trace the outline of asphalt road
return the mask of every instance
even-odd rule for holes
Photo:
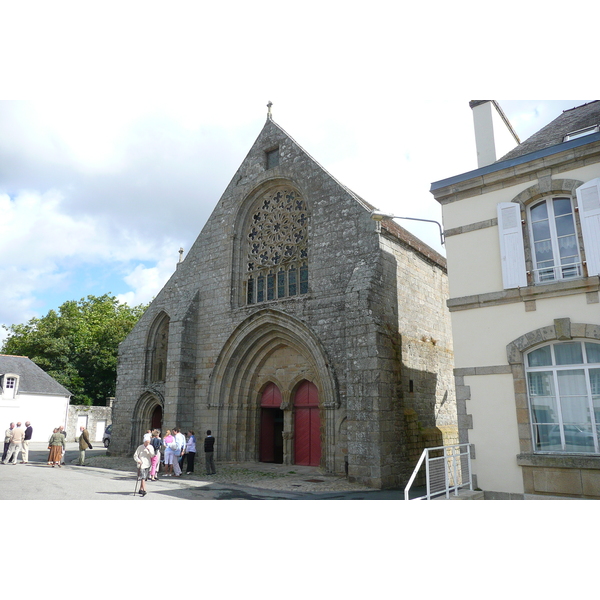
[[[51,467],[46,464],[48,452],[44,443],[32,443],[28,464],[0,465],[0,500],[112,500],[146,502],[157,500],[291,500],[399,500],[404,498],[400,490],[325,493],[315,494],[263,489],[234,484],[165,478],[146,483],[148,494],[144,497],[133,494],[138,487],[134,471],[127,472],[91,467],[82,467],[70,464],[78,455],[76,444],[68,443],[65,458],[66,465],[61,467]],[[104,448],[100,447],[86,452],[86,456],[105,453]]]

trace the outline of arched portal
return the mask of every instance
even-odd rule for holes
[[[164,401],[157,393],[151,392],[145,392],[139,399],[137,403],[132,417],[131,440],[130,446],[134,449],[142,443],[144,434],[147,430],[156,428],[160,429],[162,424],[163,408]],[[159,423],[158,428],[154,425]]]
[[[284,313],[269,308],[253,314],[239,325],[224,345],[210,378],[208,409],[215,411],[214,421],[219,432],[221,459],[237,461],[281,461],[285,464],[294,464],[295,410],[295,392],[299,392],[299,419],[302,424],[308,418],[311,444],[307,460],[331,472],[335,469],[336,445],[335,427],[336,411],[340,405],[336,379],[320,341],[305,324]],[[306,430],[303,425],[299,430],[303,436]],[[281,440],[283,457],[278,446]]]
[[[273,383],[269,383],[261,395],[260,414],[260,441],[259,446],[260,456],[259,458],[260,462],[283,463],[283,438],[284,414],[281,408],[281,393],[278,387]]]
[[[310,466],[319,466],[321,457],[321,427],[319,409],[319,397],[317,388],[312,382],[304,381],[297,388],[294,398],[294,464]]]

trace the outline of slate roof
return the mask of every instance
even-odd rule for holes
[[[600,101],[594,101],[577,107],[563,111],[563,113],[543,128],[501,158],[497,162],[508,160],[563,143],[564,137],[567,134],[591,126],[600,124]]]
[[[18,394],[26,393],[68,396],[72,395],[69,391],[27,357],[8,355],[0,355],[0,374],[12,373],[19,376]]]

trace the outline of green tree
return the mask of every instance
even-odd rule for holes
[[[34,318],[24,324],[3,326],[9,333],[2,347],[2,353],[26,356],[70,391],[73,395],[72,404],[104,405],[107,397],[115,396],[118,345],[126,337],[146,309],[147,305],[130,306],[121,303],[112,295],[106,294],[99,297],[89,296],[78,301],[67,301],[56,310],[51,310],[43,318]]]

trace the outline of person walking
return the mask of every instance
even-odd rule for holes
[[[6,431],[5,429],[4,447],[1,462],[4,463],[10,444],[12,433],[13,428],[14,430],[15,424],[11,422],[8,429]]]
[[[189,430],[187,435],[188,435],[186,447],[185,451],[185,455],[187,462],[186,475],[193,474],[194,468],[194,463],[196,451],[196,441],[194,431]]]
[[[146,439],[136,450],[133,457],[138,466],[138,478],[140,481],[140,489],[139,493],[142,497],[146,495],[145,483],[148,478],[152,460],[154,456],[154,449],[150,444],[150,440]]]
[[[24,438],[22,446],[22,459],[21,464],[27,464],[28,462],[29,448],[29,444],[31,440],[32,436],[32,432],[33,430],[29,421],[26,421],[25,424],[26,425]]]
[[[205,462],[206,474],[209,475],[216,474],[216,470],[214,460],[214,451],[215,439],[212,435],[211,430],[207,430],[207,436],[204,441]]]
[[[79,466],[85,466],[85,452],[88,448],[91,449],[93,448],[90,442],[89,435],[87,430],[84,426],[80,426],[79,447]]]
[[[10,442],[6,458],[3,462],[3,464],[17,464],[19,454],[22,449],[22,444],[25,433],[22,427],[21,422],[17,422],[16,427],[12,431],[10,437]]]
[[[66,448],[65,435],[61,433],[59,428],[55,428],[49,440],[48,445],[49,454],[48,459],[48,466],[56,467],[55,466],[61,467],[64,449]]]
[[[156,481],[160,462],[161,451],[162,441],[160,437],[160,431],[156,429],[152,431],[152,436],[150,442],[153,448],[155,453],[152,459],[151,465],[150,476],[150,481]]]
[[[65,443],[66,441],[67,434],[65,428],[65,427],[61,425],[58,429],[58,432],[65,436]],[[65,461],[66,443],[62,451],[61,464],[65,466]]]

